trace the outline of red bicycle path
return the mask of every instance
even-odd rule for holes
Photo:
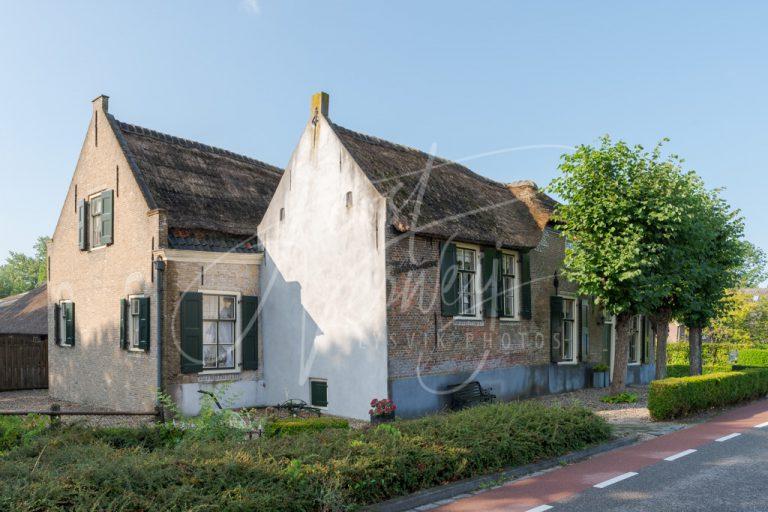
[[[443,512],[491,512],[495,511],[524,512],[542,505],[551,505],[580,493],[599,483],[629,472],[638,472],[644,468],[662,462],[666,458],[688,449],[696,449],[726,435],[747,431],[762,423],[768,422],[768,400],[762,400],[730,410],[705,422],[633,445],[601,454],[585,461],[560,468],[540,475],[516,480],[497,488],[462,499],[433,510]]]

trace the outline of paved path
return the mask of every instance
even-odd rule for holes
[[[526,512],[599,510],[603,512],[610,510],[768,510],[768,498],[761,497],[768,470],[764,465],[768,458],[768,400],[762,400],[730,411],[709,421],[628,447],[603,454],[589,460],[528,478],[514,481],[495,489],[434,509],[444,512],[485,511]],[[750,492],[746,492],[741,477],[748,475]],[[680,490],[679,497],[673,490]]]

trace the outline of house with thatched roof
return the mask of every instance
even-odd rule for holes
[[[93,112],[77,164],[49,247],[49,306],[50,392],[55,398],[122,410],[153,410],[158,389],[172,395],[185,412],[195,413],[201,404],[199,390],[225,381],[234,397],[231,406],[260,404],[263,379],[257,321],[260,268],[263,256],[258,246],[256,229],[283,173],[279,168],[242,155],[120,121],[109,112],[106,95],[93,100]]]
[[[47,288],[45,284],[30,291],[0,299],[0,391],[43,388],[47,387]]]
[[[450,406],[452,387],[476,381],[502,399],[577,389],[588,385],[593,364],[613,362],[614,321],[595,308],[589,299],[578,296],[576,286],[561,277],[566,242],[550,222],[556,202],[530,181],[502,184],[484,177],[458,163],[345,128],[330,119],[328,94],[314,95],[309,119],[258,229],[265,256],[261,277],[261,326],[265,347],[266,396],[270,402],[297,396],[338,415],[366,418],[370,399],[387,397],[395,401],[401,416],[414,416]],[[643,318],[637,319],[630,351],[629,382],[648,382],[653,374],[651,332]]]
[[[550,220],[556,203],[529,180],[505,184],[483,177],[459,163],[345,128],[331,121],[327,94],[314,95],[307,123],[285,171],[255,159],[118,120],[109,110],[108,97],[96,97],[81,152],[49,247],[48,313],[50,392],[56,398],[121,410],[152,410],[159,390],[171,396],[185,414],[199,412],[201,391],[219,392],[229,407],[272,405],[296,398],[334,414],[364,419],[372,398],[393,398],[402,416],[414,416],[451,405],[449,387],[476,381],[502,399],[576,389],[588,384],[592,365],[612,361],[613,323],[561,275],[566,243]],[[645,324],[639,319],[630,354],[629,382],[644,382],[653,374]]]

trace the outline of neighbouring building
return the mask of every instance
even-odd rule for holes
[[[28,292],[0,299],[0,391],[27,389],[38,389],[48,387],[48,355],[47,338],[48,334],[47,315],[47,288],[45,284]]]
[[[195,414],[200,408],[199,390],[220,390],[230,407],[271,405],[296,397],[334,414],[364,419],[371,398],[393,398],[402,416],[416,416],[448,405],[447,386],[475,379],[504,399],[577,389],[588,385],[592,365],[613,362],[614,324],[561,275],[566,242],[549,219],[556,203],[528,180],[505,185],[483,177],[457,163],[343,128],[330,120],[327,94],[314,95],[309,119],[285,171],[250,158],[119,121],[109,113],[106,96],[97,97],[83,148],[49,249],[50,381],[54,397],[117,409],[139,410],[154,407],[158,388],[171,395],[185,413]],[[629,382],[647,382],[653,376],[651,332],[639,317],[630,350]]]

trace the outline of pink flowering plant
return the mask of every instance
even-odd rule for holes
[[[380,400],[375,397],[370,403],[371,408],[369,411],[370,417],[376,417],[392,415],[395,411],[397,407],[393,401],[388,399],[384,399]]]

